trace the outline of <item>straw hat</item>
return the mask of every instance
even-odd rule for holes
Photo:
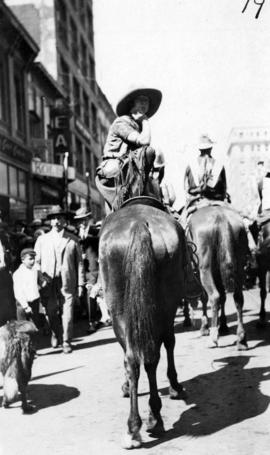
[[[204,134],[200,136],[199,142],[198,146],[199,150],[206,150],[212,148],[215,142],[211,139],[210,138],[207,134]]]
[[[72,215],[71,212],[69,212],[61,208],[61,206],[57,205],[58,206],[53,206],[49,213],[47,215],[47,220],[50,220],[56,216],[59,216],[67,218],[71,218]]]
[[[91,211],[87,211],[86,207],[82,207],[75,211],[74,221],[75,220],[79,220],[87,218],[92,216],[92,212]]]
[[[127,115],[130,113],[130,110],[135,99],[139,96],[146,96],[149,100],[149,109],[147,113],[147,118],[153,116],[158,109],[160,105],[162,98],[162,93],[157,89],[138,87],[127,90],[129,91],[123,95],[118,103],[116,107],[116,112],[118,116]]]

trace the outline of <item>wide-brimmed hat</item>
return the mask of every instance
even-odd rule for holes
[[[208,136],[210,135],[204,134],[200,136],[198,146],[199,150],[204,150],[212,148],[215,142]]]
[[[75,211],[74,221],[75,220],[81,220],[92,216],[92,212],[88,210],[87,209],[86,207],[82,207]]]
[[[55,216],[59,216],[64,217],[67,219],[72,217],[72,213],[68,211],[61,208],[61,206],[53,206],[50,211],[47,215],[47,220],[49,220],[55,217]]]
[[[153,116],[158,109],[160,105],[162,98],[162,94],[160,90],[156,89],[140,87],[136,87],[138,88],[133,88],[128,90],[121,98],[116,107],[116,112],[118,116],[127,115],[130,113],[130,109],[132,108],[132,104],[135,99],[139,96],[146,96],[149,100],[149,108],[147,113],[147,117]]]

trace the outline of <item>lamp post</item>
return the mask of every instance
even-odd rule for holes
[[[90,178],[90,171],[88,170],[86,170],[85,174],[87,186],[87,199],[86,206],[88,211],[91,211],[91,195]]]
[[[64,189],[63,205],[65,211],[68,211],[68,160],[69,152],[65,152],[64,154],[63,165],[63,171]]]

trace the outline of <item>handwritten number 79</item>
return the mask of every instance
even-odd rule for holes
[[[257,1],[259,0],[253,0],[255,5],[258,5],[259,7],[255,16],[255,17],[257,20],[259,16],[263,5],[264,5],[265,1],[266,0]],[[243,14],[246,10],[250,1],[251,0],[247,0],[245,5],[242,11]]]

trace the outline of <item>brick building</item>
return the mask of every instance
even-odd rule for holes
[[[69,123],[70,132],[69,155],[69,165],[76,168],[76,179],[68,185],[68,196],[69,206],[73,208],[87,204],[87,192],[90,188],[91,204],[92,210],[96,218],[100,218],[103,210],[102,200],[95,187],[94,181],[95,171],[101,156],[102,144],[109,125],[113,120],[115,115],[107,99],[98,86],[95,75],[95,61],[93,23],[92,0],[20,0],[6,0],[6,2],[24,25],[40,47],[40,52],[37,58],[52,77],[56,79],[69,101],[69,106],[72,114]],[[86,188],[89,181],[90,187]]]

